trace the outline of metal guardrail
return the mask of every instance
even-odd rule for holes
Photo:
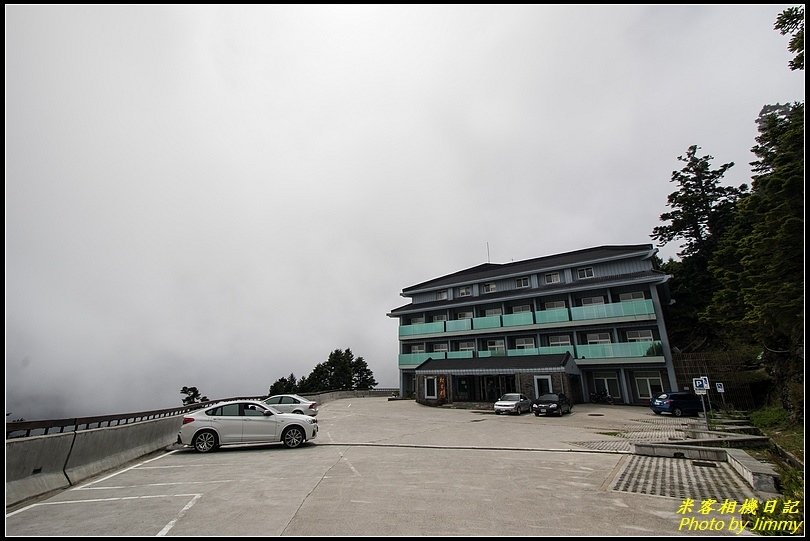
[[[246,396],[227,398],[172,408],[139,412],[86,417],[29,421],[11,422],[6,422],[6,439],[69,432],[122,425],[137,422],[183,414],[220,402],[232,400],[260,400],[268,397],[268,395],[260,396]],[[366,392],[381,395],[399,390],[396,388],[383,388],[357,392]],[[321,391],[323,392],[302,394],[302,396],[315,396],[337,391]]]

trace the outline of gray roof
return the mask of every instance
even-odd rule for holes
[[[434,373],[481,373],[485,372],[506,374],[520,372],[555,372],[564,371],[564,367],[571,358],[569,353],[557,354],[517,356],[505,356],[481,358],[453,359],[428,359],[415,368],[415,373],[419,374]]]
[[[479,265],[437,278],[432,279],[403,289],[405,295],[415,290],[437,287],[464,282],[471,282],[508,274],[537,271],[537,270],[619,257],[645,251],[653,251],[653,244],[641,244],[637,245],[622,245],[594,247],[565,253],[503,264],[487,263]]]

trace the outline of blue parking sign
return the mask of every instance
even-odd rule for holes
[[[706,389],[705,382],[703,378],[694,378],[693,381],[693,385],[695,390],[704,390]]]

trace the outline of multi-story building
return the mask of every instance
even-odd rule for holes
[[[404,288],[401,295],[412,300],[409,304],[393,309],[387,316],[399,319],[399,349],[400,393],[428,404],[451,402],[492,402],[505,392],[521,392],[533,398],[545,392],[566,392],[577,401],[587,400],[591,392],[607,391],[621,403],[648,404],[650,397],[677,387],[661,306],[669,300],[666,284],[669,276],[655,268],[653,255],[658,251],[650,244],[603,246],[504,264],[487,263]]]

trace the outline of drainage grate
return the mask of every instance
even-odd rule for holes
[[[681,499],[690,498],[697,500],[712,498],[722,502],[726,499],[739,500],[757,497],[750,488],[727,463],[715,464],[715,467],[700,467],[692,461],[663,457],[633,456],[623,458],[624,463],[609,487],[617,491],[664,496]]]

